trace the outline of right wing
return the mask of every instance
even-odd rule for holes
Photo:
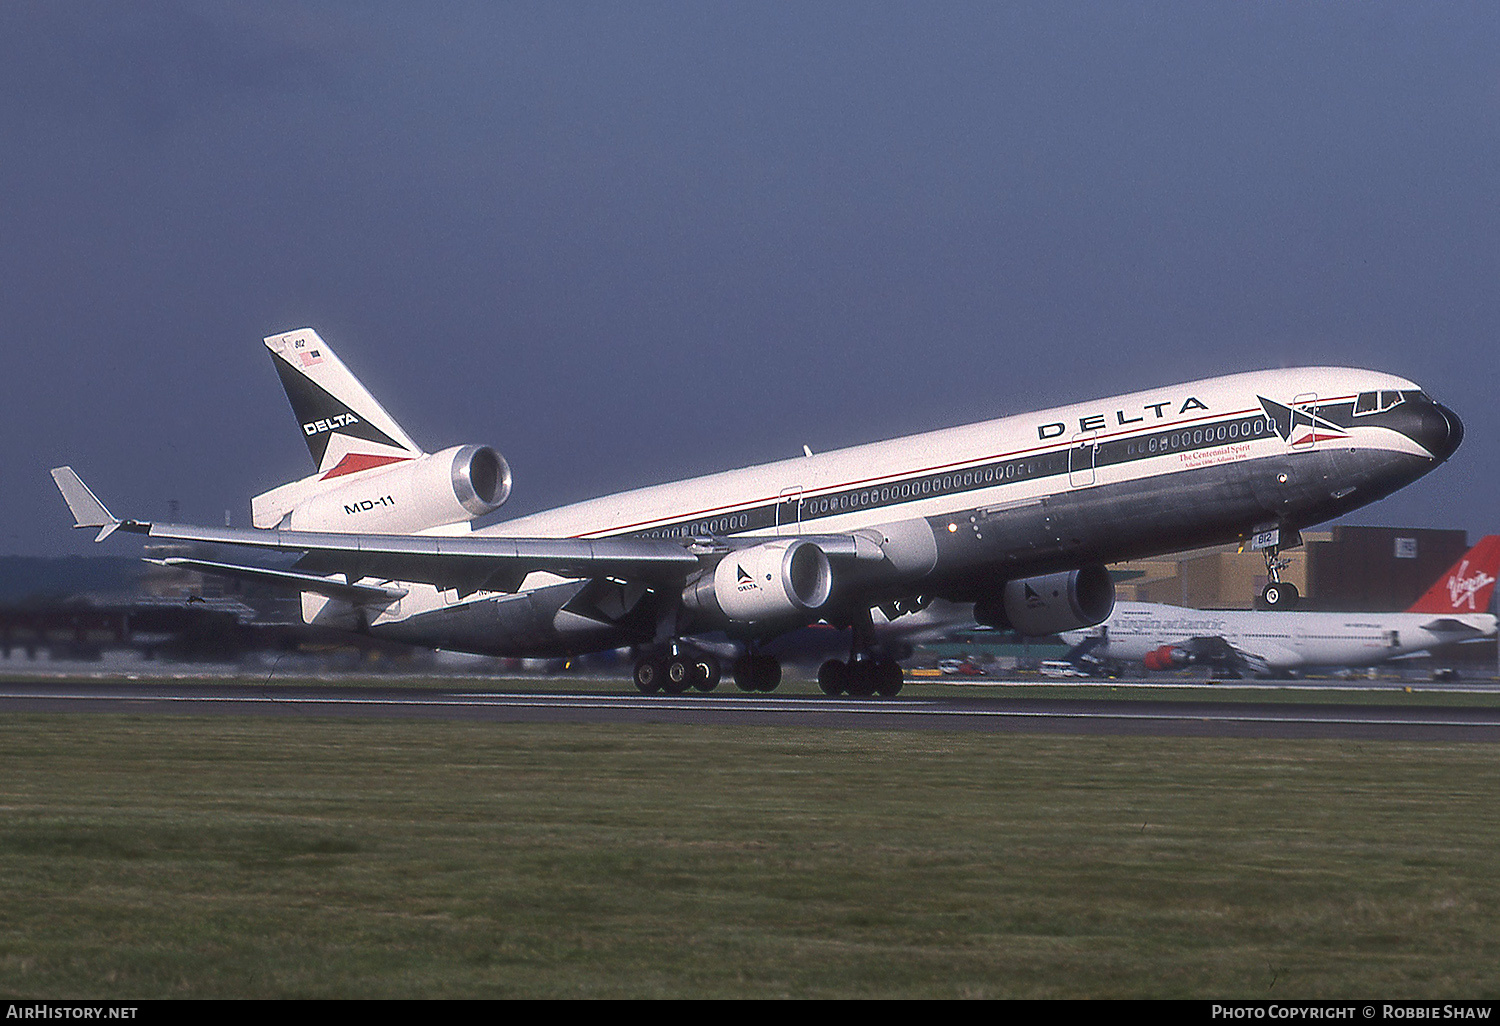
[[[350,583],[365,579],[423,583],[465,595],[482,590],[515,592],[529,573],[540,571],[571,578],[613,577],[680,586],[687,576],[731,548],[759,544],[772,538],[738,538],[733,540],[618,538],[512,538],[470,534],[458,536],[357,534],[267,529],[212,528],[116,519],[69,467],[54,468],[52,475],[75,517],[76,528],[99,528],[98,541],[118,530],[161,541],[229,545],[268,551],[301,553],[292,572],[199,560],[193,569],[327,593],[311,582],[326,581],[326,575],[344,575]],[[834,558],[884,559],[884,551],[866,535],[803,536]]]
[[[530,572],[545,571],[568,577],[616,576],[651,581],[678,581],[701,566],[699,557],[678,541],[654,539],[505,538],[473,535],[453,536],[346,534],[308,531],[214,528],[145,522],[114,517],[69,467],[54,468],[52,475],[75,517],[76,528],[99,528],[98,541],[117,530],[161,541],[229,545],[274,552],[301,552],[294,568],[299,574],[204,561],[192,568],[227,576],[237,575],[314,590],[315,575],[343,574],[351,582],[367,578],[383,581],[420,582],[466,594],[481,590],[515,591]]]

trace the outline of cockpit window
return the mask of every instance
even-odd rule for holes
[[[1406,397],[1401,391],[1383,390],[1363,392],[1357,396],[1354,412],[1354,416],[1365,416],[1383,412],[1403,403]]]

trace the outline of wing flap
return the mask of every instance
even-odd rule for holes
[[[359,605],[393,603],[408,594],[408,589],[379,585],[352,584],[319,576],[291,571],[224,563],[183,557],[169,557],[161,559],[146,559],[151,564],[195,571],[212,575],[242,580],[300,591],[308,591]]]
[[[466,593],[481,589],[514,590],[530,572],[543,571],[566,577],[616,576],[652,580],[679,580],[700,566],[698,557],[676,542],[656,539],[593,539],[502,538],[470,535],[456,537],[342,534],[319,532],[196,527],[191,525],[149,524],[126,521],[119,528],[163,541],[241,546],[265,551],[302,552],[295,569],[314,575],[341,573],[350,577],[418,582]]]

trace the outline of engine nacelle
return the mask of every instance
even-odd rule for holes
[[[348,483],[320,492],[297,505],[291,512],[289,526],[294,529],[352,533],[410,533],[469,521],[499,508],[509,496],[512,472],[503,457],[489,446],[464,445],[410,459],[383,471],[353,475]]]
[[[1167,670],[1189,665],[1193,660],[1191,654],[1181,647],[1170,645],[1165,645],[1147,652],[1143,657],[1143,665],[1146,670]]]
[[[802,617],[826,603],[832,588],[832,571],[827,555],[816,545],[805,540],[790,539],[783,541],[774,541],[730,553],[721,560],[712,574],[706,574],[683,591],[683,603],[691,610],[735,623],[745,624]]]
[[[1093,626],[1108,618],[1113,609],[1115,598],[1113,581],[1103,564],[1081,569],[1007,582],[998,595],[982,600],[975,605],[974,616],[977,622],[999,628],[1008,628],[1027,636],[1043,636]]]

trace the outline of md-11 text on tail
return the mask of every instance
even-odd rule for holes
[[[1462,439],[1461,421],[1408,380],[1373,371],[1318,367],[1241,373],[823,453],[630,491],[471,530],[472,521],[499,508],[511,490],[510,468],[494,449],[473,444],[424,453],[312,330],[306,328],[265,339],[317,472],[254,498],[249,530],[118,520],[66,466],[52,472],[80,528],[141,533],[160,543],[210,543],[300,553],[290,570],[245,561],[180,555],[163,561],[193,570],[280,585],[301,592],[304,620],[423,645],[499,655],[560,655],[634,646],[636,683],[644,690],[711,689],[722,671],[714,648],[694,640],[733,641],[735,681],[747,690],[773,690],[781,668],[765,647],[786,632],[820,621],[850,631],[850,659],[825,662],[819,681],[830,694],[894,694],[901,686],[900,667],[884,653],[870,613],[892,621],[936,598],[972,604],[976,621],[1039,636],[1098,623],[1110,615],[1115,593],[1105,563],[1238,540],[1264,549],[1276,600],[1292,599],[1277,577],[1279,548],[1298,542],[1298,529],[1347,513],[1413,482],[1449,457]]]

